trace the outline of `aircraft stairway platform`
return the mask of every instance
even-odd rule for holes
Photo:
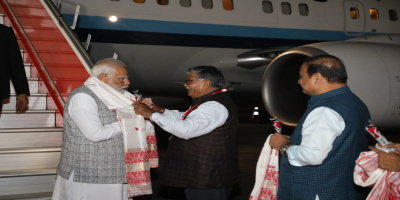
[[[56,127],[56,111],[53,109],[47,109],[47,93],[39,93],[39,77],[27,77],[31,94],[29,98],[29,109],[26,113],[17,114],[15,108],[16,93],[11,84],[11,94],[9,102],[4,105],[0,120],[0,199],[51,199],[51,195],[53,190],[56,176],[56,170],[59,160],[61,150],[63,129],[62,127]],[[25,68],[27,76],[31,75],[31,64],[25,64]]]

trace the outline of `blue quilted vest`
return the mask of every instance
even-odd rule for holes
[[[335,139],[332,149],[325,160],[320,165],[297,167],[291,165],[286,157],[281,157],[278,193],[278,200],[315,200],[317,193],[320,200],[331,200],[335,199],[342,200],[352,200],[365,199],[362,193],[358,191],[353,179],[353,172],[355,165],[355,161],[361,152],[366,150],[367,146],[367,136],[365,128],[370,117],[368,109],[362,101],[350,91],[349,87],[344,87],[323,94],[311,97],[306,111],[300,120],[290,139],[292,144],[296,145],[300,145],[302,138],[302,133],[303,124],[309,113],[316,108],[321,107],[328,107],[334,110],[341,115],[345,123],[345,130]]]

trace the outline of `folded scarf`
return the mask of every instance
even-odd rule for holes
[[[278,187],[279,163],[279,152],[276,150],[271,148],[269,144],[270,139],[271,135],[269,135],[265,143],[261,152],[257,163],[256,174],[256,178],[255,185],[251,193],[249,200],[268,200],[272,199],[276,200],[277,191]]]
[[[126,170],[128,185],[128,197],[138,196],[152,193],[150,174],[150,167],[158,167],[158,154],[156,138],[154,130],[154,126],[140,115],[136,115],[131,105],[135,98],[132,94],[126,91],[122,94],[98,79],[90,76],[84,84],[95,93],[108,108],[116,111],[119,123],[124,137],[125,157]]]
[[[373,187],[366,200],[396,200],[400,199],[400,172],[396,172],[384,170],[378,168],[378,153],[371,151],[366,152],[362,152],[356,162],[354,173],[354,180],[357,185],[365,187]]]

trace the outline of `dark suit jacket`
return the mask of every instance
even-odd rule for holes
[[[30,95],[29,91],[29,87],[21,55],[19,45],[18,47],[17,39],[14,33],[12,28],[5,26],[0,24],[0,99],[4,99],[9,98],[10,94],[10,79],[11,79],[17,94],[25,94]]]

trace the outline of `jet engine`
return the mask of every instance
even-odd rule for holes
[[[362,99],[369,109],[372,122],[379,128],[395,130],[400,130],[400,35],[386,35],[384,36],[371,36],[358,38],[341,42],[330,42],[318,43],[297,47],[284,52],[275,58],[268,66],[263,76],[262,83],[262,93],[263,101],[267,111],[272,117],[276,117],[286,125],[295,126],[306,109],[309,97],[302,92],[302,88],[298,84],[299,70],[305,57],[328,54],[336,56],[341,59],[346,67],[348,75],[348,87],[361,99]]]

